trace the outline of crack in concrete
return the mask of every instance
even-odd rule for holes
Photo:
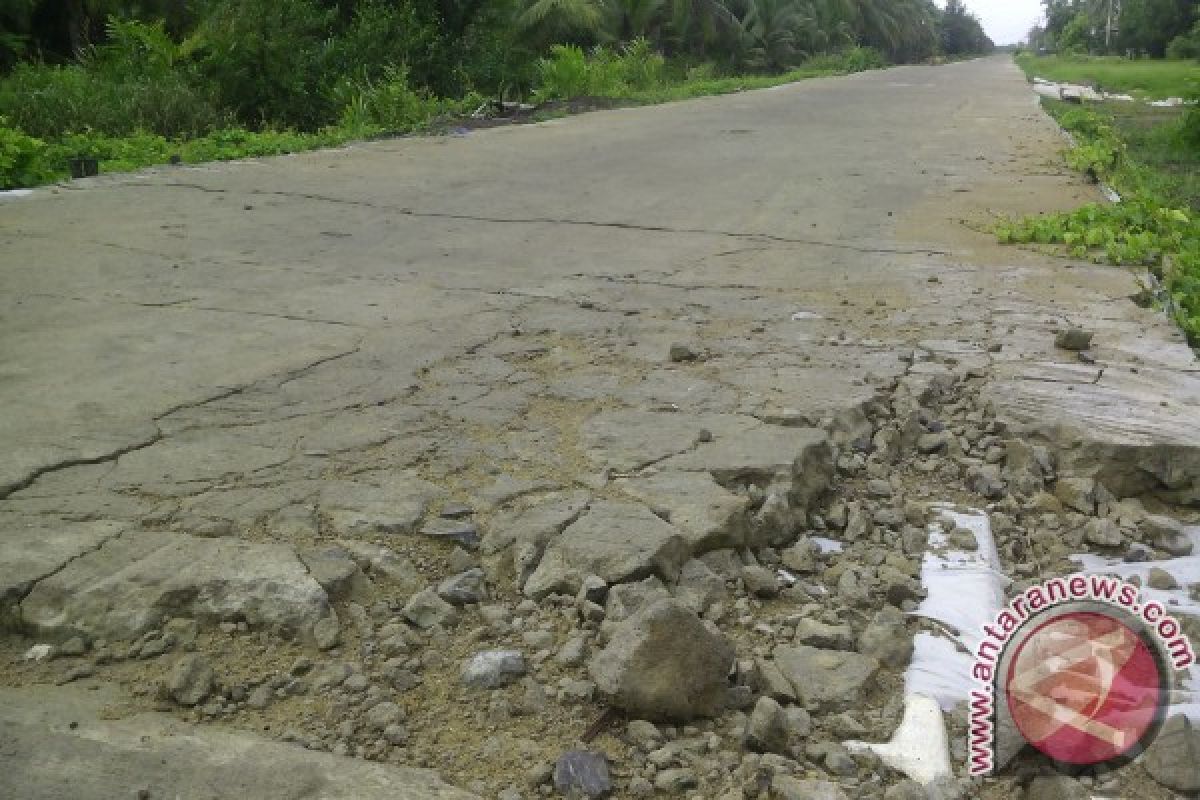
[[[157,430],[153,435],[93,457],[78,457],[65,459],[32,469],[27,475],[0,487],[0,501],[16,493],[31,486],[44,476],[78,466],[85,466],[117,462],[123,456],[152,446],[168,438],[159,425],[166,418],[181,411],[210,404],[244,392],[253,383],[227,388],[209,397],[176,405],[152,417],[151,422]],[[361,339],[352,350],[325,357],[289,372],[279,386],[322,364],[358,352],[362,343]]]
[[[319,367],[334,361],[354,355],[360,352],[366,337],[364,333],[358,340],[351,349],[320,358],[301,367],[287,372],[277,384],[278,389]]]
[[[310,193],[275,190],[252,190],[248,194],[252,196],[268,195],[369,208],[397,213],[411,218],[434,219],[500,224],[552,225],[603,228],[650,233],[663,233],[675,235],[697,235],[828,248],[867,254],[950,256],[951,252],[930,248],[913,249],[897,248],[867,247],[846,243],[782,236],[774,234],[699,228],[689,228],[610,221],[603,221],[548,217],[497,217],[446,212],[422,211],[370,202]],[[176,182],[163,184],[151,183],[131,183],[125,185],[146,188],[183,188],[215,193],[226,193],[230,191],[189,183]]]
[[[66,300],[83,303],[91,303],[106,302],[118,305],[126,305],[149,308],[164,308],[173,307],[198,300],[198,297],[187,297],[174,300],[155,302],[142,302],[104,296],[98,297],[82,297],[42,292],[36,292],[22,295],[22,297],[51,299],[58,300]]]
[[[629,278],[613,276],[577,274],[570,277],[585,279],[597,280],[625,285],[646,285],[677,289],[684,291],[705,290],[719,290],[752,291],[757,292],[770,291],[774,287],[743,284],[691,284],[673,283],[666,281],[650,280],[642,278]]]
[[[188,310],[193,310],[244,315],[248,316],[270,318],[307,323],[333,325],[361,329],[366,326],[343,321],[299,316],[271,312],[237,309],[230,309],[207,306],[190,306]]]
[[[18,608],[18,618],[20,614],[19,607],[41,582],[49,579],[62,572],[74,562],[89,555],[96,553],[110,543],[124,535],[127,531],[122,530],[116,532],[90,547],[71,557],[47,573],[31,580],[26,588],[21,593],[15,604]]]
[[[159,430],[153,436],[115,449],[97,456],[71,458],[34,468],[23,478],[11,482],[0,487],[0,501],[16,493],[31,486],[43,476],[77,466],[94,465],[115,461],[125,454],[152,446],[163,439],[163,434]]]

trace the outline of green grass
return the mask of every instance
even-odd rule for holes
[[[1030,75],[1053,81],[1087,85],[1103,91],[1129,94],[1146,99],[1162,99],[1185,96],[1190,91],[1190,85],[1200,80],[1200,61],[1131,60],[1115,56],[1037,56],[1026,53],[1016,57],[1017,63]]]

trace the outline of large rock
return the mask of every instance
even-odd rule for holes
[[[778,646],[774,652],[775,664],[793,687],[801,703],[806,706],[818,706],[825,711],[841,711],[861,702],[862,692],[879,668],[879,662],[874,658],[854,652],[822,649],[805,646]]]
[[[528,596],[539,598],[555,592],[575,595],[587,575],[597,575],[609,584],[640,580],[653,574],[670,583],[674,582],[687,555],[687,545],[679,531],[641,505],[604,501],[595,504],[547,547],[537,568],[525,583],[524,590]]]
[[[437,591],[440,597],[448,602],[458,606],[473,604],[477,604],[486,599],[485,574],[483,570],[478,568],[474,568],[448,577],[438,584]]]
[[[410,598],[403,610],[404,617],[415,626],[421,629],[426,629],[438,626],[448,626],[456,620],[457,614],[455,607],[441,598],[435,588],[429,587]]]
[[[173,617],[193,618],[203,622],[246,621],[251,627],[291,634],[310,635],[313,625],[330,614],[328,596],[292,550],[287,546],[228,538],[213,539],[177,534],[131,531],[107,540],[102,546],[75,559],[54,574],[38,582],[20,605],[21,623],[43,637],[66,638],[78,634],[121,641],[136,637]]]
[[[566,797],[603,798],[609,796],[613,789],[606,756],[602,753],[583,750],[571,750],[564,753],[556,762],[553,773],[554,786],[560,794]]]
[[[310,574],[333,600],[355,600],[361,602],[369,598],[371,585],[356,561],[346,549],[334,546],[324,546],[305,549],[298,551],[298,555],[308,569]]]
[[[173,700],[184,706],[194,706],[203,701],[212,691],[215,681],[214,671],[202,655],[190,654],[179,659],[173,667],[168,678],[167,688]]]
[[[143,788],[150,798],[253,798],[257,800],[296,800],[301,797],[328,800],[474,800],[475,796],[446,785],[434,771],[392,766],[318,752],[251,734],[184,723],[165,713],[140,713],[114,721],[105,710],[128,702],[109,687],[92,692],[78,687],[0,689],[0,795],[25,800],[106,800],[137,797]]]
[[[707,626],[691,611],[677,601],[666,599],[648,606],[617,626],[608,645],[591,659],[589,671],[599,690],[608,696],[612,705],[638,717],[683,720],[718,714],[723,707],[728,685],[728,676],[735,654],[733,646],[724,636]]]
[[[1096,489],[1094,479],[1083,477],[1066,477],[1059,480],[1055,487],[1055,495],[1064,506],[1086,515],[1093,515],[1096,510]]]
[[[1186,716],[1180,714],[1172,717],[1165,723],[1159,734],[1147,750],[1142,761],[1144,767],[1154,780],[1170,789],[1180,792],[1194,792],[1200,789],[1200,734]]]
[[[514,650],[496,650],[477,653],[464,664],[461,673],[461,679],[464,684],[473,688],[492,689],[503,687],[513,683],[526,673],[526,666],[522,653]]]
[[[876,659],[886,666],[899,669],[909,665],[914,651],[914,643],[912,635],[907,630],[905,614],[893,606],[886,606],[878,612],[860,636],[858,643],[858,652]]]
[[[744,744],[747,749],[755,752],[786,753],[789,740],[790,728],[787,716],[783,708],[772,698],[765,696],[759,698],[746,724],[744,735]]]

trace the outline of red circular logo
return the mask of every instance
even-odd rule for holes
[[[1060,763],[1085,766],[1136,756],[1161,723],[1166,678],[1159,657],[1140,634],[1111,615],[1091,610],[1061,613],[1038,625],[1020,642],[1008,665],[1005,688],[1009,711],[1018,730],[1037,749]]]

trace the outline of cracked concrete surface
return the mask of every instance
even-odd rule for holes
[[[752,527],[731,483],[772,484],[809,445],[839,446],[871,432],[862,409],[896,380],[915,395],[943,375],[975,372],[1010,428],[1055,447],[1068,471],[1101,476],[1110,490],[1200,504],[1200,373],[1182,338],[1162,317],[1125,300],[1135,289],[1131,275],[996,246],[985,229],[994,215],[1066,208],[1099,198],[1095,189],[1054,166],[1061,140],[1012,64],[1001,57],[936,68],[912,67],[652,108],[621,110],[459,137],[402,139],[274,159],[88,179],[0,203],[0,438],[8,455],[0,469],[0,599],[5,626],[51,637],[137,635],[171,616],[252,621],[308,639],[328,600],[293,552],[343,539],[371,539],[419,559],[443,545],[420,536],[450,504],[471,507],[489,567],[514,593],[587,504],[649,509],[639,523],[685,541],[690,554],[746,541]],[[237,558],[247,580],[298,581],[300,601],[259,596],[220,579],[218,558]],[[1053,347],[1054,331],[1069,321],[1096,330],[1095,367]],[[160,587],[146,565],[173,547],[160,569],[196,572],[193,580]],[[377,562],[371,598],[403,601]],[[128,551],[115,566],[96,559],[116,535]],[[700,357],[680,364],[667,359],[672,342],[688,343]],[[797,476],[790,500],[802,510],[810,488]],[[643,575],[640,564],[621,565],[619,577]],[[108,611],[70,600],[81,591]],[[731,119],[749,135],[728,136]]]

